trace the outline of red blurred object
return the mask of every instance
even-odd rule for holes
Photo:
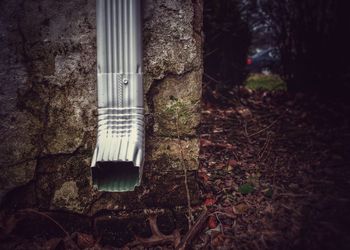
[[[247,58],[247,62],[246,63],[247,65],[251,65],[252,63],[252,59],[251,58]]]
[[[212,198],[208,198],[204,201],[204,205],[206,206],[210,206],[214,205],[216,201],[214,201],[216,200]]]
[[[208,221],[208,226],[211,230],[212,229],[216,228],[218,224],[217,225],[217,221],[215,217],[213,216],[209,216]]]
[[[202,178],[203,178],[204,182],[207,183],[209,179],[208,175],[204,172],[198,172],[198,176]]]

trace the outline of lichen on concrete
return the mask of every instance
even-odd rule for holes
[[[97,128],[96,111],[96,49],[95,0],[60,1],[48,0],[0,1],[0,8],[6,10],[0,18],[0,51],[2,55],[0,59],[0,114],[3,122],[0,128],[3,142],[0,146],[0,164],[2,175],[0,190],[4,194],[11,190],[12,200],[20,200],[27,192],[34,197],[30,205],[45,210],[67,211],[87,215],[94,215],[106,210],[122,212],[129,211],[128,222],[134,218],[131,211],[138,209],[166,209],[173,212],[179,207],[183,216],[187,203],[183,167],[187,169],[192,202],[198,205],[199,195],[195,172],[198,167],[198,151],[197,128],[199,124],[202,72],[201,17],[198,5],[202,1],[182,0],[143,0],[144,12],[144,86],[147,123],[146,156],[142,185],[133,192],[125,193],[101,193],[91,188],[90,161],[96,141]],[[20,193],[15,191],[28,183],[31,188],[23,188]],[[26,203],[20,202],[24,208]]]
[[[56,209],[64,209],[74,211],[79,210],[79,204],[80,206],[78,188],[76,182],[72,181],[68,181],[63,183],[61,187],[55,191],[52,201],[51,206],[51,208]]]
[[[87,88],[81,88],[71,87],[67,87],[54,93],[48,106],[47,128],[44,134],[44,139],[46,143],[45,153],[48,154],[69,153],[73,153],[77,148],[82,147],[89,141],[86,140],[85,133],[90,137],[95,136],[95,127],[96,119],[94,115],[96,108],[92,106],[95,103],[94,96],[89,93],[93,92]],[[92,147],[92,142],[89,142],[89,146]]]
[[[159,169],[159,171],[166,172],[179,171],[183,171],[184,166],[188,170],[198,170],[199,143],[197,138],[191,139],[184,139],[180,140],[175,138],[163,138],[151,137],[149,142],[150,146],[147,156],[147,160]]]
[[[186,136],[195,136],[197,133],[196,129],[198,128],[200,121],[200,109],[201,87],[201,71],[193,71],[182,76],[174,77],[167,77],[156,86],[157,90],[153,98],[155,119],[154,132],[156,135],[169,137]]]
[[[154,79],[162,79],[170,74],[177,75],[181,75],[197,67],[198,69],[202,64],[202,56],[201,45],[196,40],[193,33],[194,7],[191,0],[176,1],[160,0],[156,1],[148,0],[143,4],[146,6],[144,13],[145,18],[144,23],[144,67],[146,75],[145,90],[147,93]]]
[[[36,185],[36,195],[38,206],[44,209],[48,209],[54,207],[78,213],[84,213],[88,212],[89,203],[93,200],[96,193],[91,187],[90,166],[91,157],[87,154],[83,153],[76,153],[72,155],[64,155],[48,156],[39,160],[37,166],[35,183]],[[79,198],[74,202],[74,206],[70,206],[66,208],[62,205],[62,206],[53,201],[57,190],[61,189],[63,184],[73,180],[78,189]]]

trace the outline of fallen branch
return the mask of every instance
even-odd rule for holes
[[[144,247],[149,247],[157,245],[160,245],[168,243],[173,243],[174,247],[177,247],[180,243],[180,234],[178,230],[174,230],[173,234],[167,235],[162,234],[158,228],[157,221],[157,217],[156,215],[152,215],[147,219],[149,220],[149,224],[152,234],[151,238],[146,238],[136,237],[136,240],[127,244],[126,247],[134,247],[140,245]]]
[[[208,211],[205,209],[200,215],[196,221],[193,226],[187,233],[181,241],[181,243],[175,248],[178,250],[183,250],[189,245],[191,241],[200,231],[203,227],[208,217]]]

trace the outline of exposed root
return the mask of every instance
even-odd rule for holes
[[[50,216],[47,214],[43,212],[38,211],[34,209],[26,208],[28,209],[23,209],[18,211],[21,213],[31,213],[36,214],[43,217],[47,219],[56,225],[66,236],[66,237],[70,237],[70,234],[64,229],[62,225]]]
[[[152,234],[153,235],[149,238],[136,237],[135,236],[136,240],[127,244],[126,247],[134,247],[140,245],[144,247],[148,247],[170,243],[172,243],[176,248],[180,243],[180,234],[178,230],[174,230],[172,234],[168,235],[165,235],[162,233],[160,231],[157,224],[157,216],[155,215],[150,215],[149,219],[148,217],[150,227]]]

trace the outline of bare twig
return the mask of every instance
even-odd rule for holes
[[[250,137],[248,136],[247,127],[247,123],[248,122],[244,121],[244,132],[246,137]]]
[[[288,210],[293,211],[296,215],[301,216],[301,213],[295,209],[284,204],[282,204],[280,205]]]
[[[177,109],[176,112],[176,124],[177,136],[180,150],[181,158],[181,163],[183,168],[184,174],[184,182],[186,191],[188,210],[188,224],[190,230],[194,220],[193,217],[192,212],[190,195],[188,183],[187,168],[185,164],[184,157],[183,149],[180,137],[179,126],[179,117]]]
[[[275,178],[276,180],[276,167],[278,162],[278,158],[277,157],[272,165],[273,165],[273,172],[272,187],[272,198],[276,197],[275,196],[276,184]]]
[[[302,194],[286,193],[278,193],[277,196],[283,196],[297,198],[303,198],[313,196],[315,195],[309,194]]]
[[[204,76],[211,80],[212,81],[218,84],[222,83],[218,80],[217,80],[211,76],[206,73],[204,73]]]
[[[34,209],[26,208],[28,209],[23,209],[18,211],[21,213],[33,213],[41,216],[49,220],[55,224],[67,237],[70,237],[70,235],[63,227],[60,223],[47,214],[43,212],[38,211]]]
[[[238,217],[233,214],[230,214],[226,212],[216,211],[214,212],[213,213],[213,214],[218,215],[223,215],[229,217],[227,218],[235,219]]]
[[[204,55],[204,57],[207,57],[214,53],[218,51],[218,48],[216,48],[212,50]]]
[[[259,134],[263,132],[271,127],[276,123],[279,121],[280,117],[278,118],[269,125],[266,127],[252,134],[248,135],[245,136],[248,137],[248,138]]]
[[[270,144],[270,140],[271,136],[270,133],[268,133],[264,144],[263,147],[258,154],[258,160],[260,161],[262,159]]]

